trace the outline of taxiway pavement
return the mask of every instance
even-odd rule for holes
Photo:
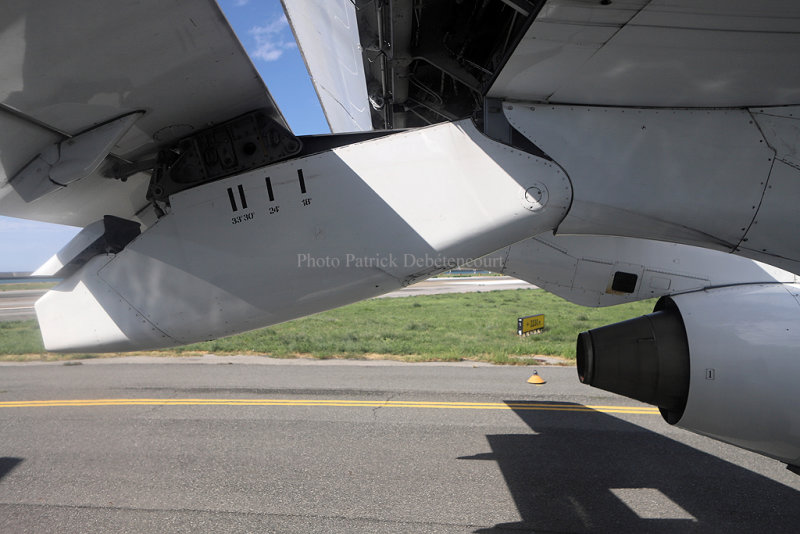
[[[24,320],[35,318],[35,312],[33,307],[36,300],[43,295],[46,291],[42,290],[10,290],[8,291],[0,291],[0,322]]]
[[[470,364],[409,364],[393,362],[278,360],[268,358],[207,356],[195,358],[127,358],[66,363],[1,364],[0,373],[0,532],[340,532],[344,533],[661,532],[795,532],[800,521],[800,479],[777,462],[667,425],[652,408],[578,383],[573,367],[536,367],[547,383],[541,387],[525,383],[533,368]]]

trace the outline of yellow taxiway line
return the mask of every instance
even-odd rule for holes
[[[504,403],[408,401],[388,401],[376,400],[372,401],[327,399],[181,399],[118,398],[120,399],[95,399],[12,401],[0,402],[0,408],[67,407],[130,406],[279,406],[402,408],[489,410],[529,410],[616,413],[655,415],[659,413],[656,407],[609,405],[589,405],[537,402],[514,402]]]

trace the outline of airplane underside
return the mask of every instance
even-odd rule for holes
[[[64,279],[35,305],[48,351],[126,351],[181,345],[259,328],[382,294],[470,262],[521,278],[578,304],[602,306],[659,297],[654,314],[580,334],[576,347],[580,381],[657,405],[668,422],[784,461],[795,471],[800,465],[800,420],[797,416],[800,332],[800,244],[795,233],[800,195],[800,70],[797,66],[798,33],[787,27],[789,3],[774,0],[758,7],[742,5],[714,17],[715,2],[597,2],[504,0],[452,2],[358,2],[284,2],[334,135],[296,137],[263,87],[213,2],[170,6],[162,19],[156,7],[130,3],[169,62],[132,61],[127,72],[101,50],[52,58],[59,51],[33,45],[23,49],[20,90],[9,92],[0,107],[1,156],[0,213],[84,226],[84,230],[36,273]],[[46,40],[70,14],[57,2],[24,25],[30,40]],[[53,77],[82,70],[100,77],[96,91],[27,74],[54,63]],[[96,5],[93,14],[103,20],[132,15]],[[170,53],[204,38],[216,45]],[[215,107],[216,90],[238,99]],[[136,34],[116,52],[123,53],[143,39]],[[154,79],[175,81],[158,92]],[[13,79],[15,62],[0,73]],[[110,88],[126,79],[118,95]]]
[[[469,120],[398,132],[287,159],[223,178],[212,177],[195,187],[171,183],[162,175],[150,184],[183,189],[167,197],[163,217],[113,255],[86,256],[78,246],[48,275],[73,272],[35,305],[46,345],[52,351],[126,351],[171,346],[207,340],[293,319],[388,292],[471,261],[528,280],[571,300],[591,306],[663,296],[652,317],[583,334],[577,347],[582,381],[658,405],[669,422],[796,464],[800,456],[792,406],[792,378],[800,368],[794,349],[800,341],[795,326],[800,309],[800,288],[793,274],[735,256],[780,257],[774,263],[793,270],[798,255],[791,240],[773,239],[789,215],[792,184],[799,183],[791,158],[769,148],[785,146],[773,127],[771,137],[761,136],[758,126],[780,122],[791,110],[746,111],[624,110],[631,119],[619,120],[622,109],[548,107],[518,102],[502,104],[503,116],[485,117],[525,136],[506,136],[505,143],[489,138]],[[617,172],[598,177],[596,160],[617,145],[626,147]],[[205,158],[217,163],[231,149],[228,143],[204,147]],[[767,392],[747,377],[754,366],[765,368],[760,379],[781,385]],[[670,170],[669,180],[641,171],[655,160]],[[699,149],[699,138],[725,138],[710,150]],[[116,226],[107,221],[98,235],[113,240]],[[566,138],[572,122],[584,122],[583,134]],[[766,361],[756,348],[766,341],[774,351]],[[660,140],[686,132],[667,146]],[[99,240],[77,236],[76,242],[95,243]],[[770,431],[770,448],[759,442]]]

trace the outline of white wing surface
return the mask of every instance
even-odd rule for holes
[[[543,7],[489,90],[489,97],[558,103],[644,107],[738,107],[791,105],[800,101],[800,6],[790,0],[772,0],[756,2],[713,0],[630,0],[607,2],[590,2],[571,0],[549,0]]]
[[[284,0],[284,6],[330,127],[334,133],[356,131],[364,131],[372,129],[359,35],[354,4],[347,0]]]
[[[148,203],[145,198],[149,176],[139,172],[125,182],[101,176],[102,166],[89,175],[31,200],[21,182],[12,180],[30,162],[43,153],[43,162],[59,143],[62,151],[77,135],[129,114],[141,112],[134,122],[114,141],[110,151],[112,162],[137,164],[154,157],[159,148],[197,130],[261,107],[280,123],[286,124],[258,74],[214,1],[123,0],[112,2],[42,0],[35,2],[12,0],[0,7],[0,48],[4,51],[0,68],[0,214],[84,227],[108,214],[133,219]],[[76,158],[82,162],[100,154],[82,142]]]

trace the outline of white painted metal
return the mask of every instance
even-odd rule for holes
[[[275,120],[285,123],[255,69],[214,1],[168,2],[157,0],[122,0],[112,3],[78,0],[67,3],[53,0],[36,2],[12,1],[3,5],[3,33],[22,27],[22,39],[6,39],[5,60],[0,67],[0,102],[61,130],[74,133],[122,114],[142,109],[150,111],[119,147],[117,154],[128,157],[144,149],[142,145],[164,140],[171,132],[161,130],[171,125],[182,125],[191,130],[261,107],[272,108]]]
[[[11,186],[26,202],[32,202],[49,193],[88,176],[96,170],[123,136],[144,113],[140,111],[126,115],[90,129],[66,140],[46,146],[35,158],[10,180]]]
[[[741,254],[764,261],[774,261],[774,256],[782,256],[786,254],[787,246],[797,242],[798,236],[796,220],[797,208],[800,204],[800,107],[782,107],[750,110],[754,119],[765,137],[765,141],[775,153],[775,160],[769,176],[757,214],[739,246]]]
[[[319,98],[329,125],[334,133],[371,130],[372,128],[361,47],[359,37],[354,3],[347,0],[283,0],[284,7]]]
[[[5,184],[14,173],[21,169],[38,154],[41,148],[61,141],[63,137],[38,125],[28,122],[0,108],[0,184]]]
[[[488,96],[503,99],[509,98],[536,101],[547,101],[562,86],[567,83],[574,74],[646,4],[648,0],[635,0],[623,3],[617,2],[604,6],[597,3],[551,0],[544,5],[526,34],[504,66],[489,91]]]
[[[775,257],[787,257],[795,261],[797,260],[796,252],[798,245],[798,206],[800,206],[800,169],[776,159],[773,167],[757,214],[739,246],[737,253],[750,257],[777,264],[781,261]]]
[[[493,257],[503,261],[503,267],[497,271],[529,282],[574,303],[586,306],[607,306],[646,299],[695,291],[717,286],[774,282],[791,283],[797,281],[796,275],[769,265],[717,251],[684,245],[639,239],[604,236],[555,236],[544,234],[512,245],[489,256],[484,262],[491,266]],[[618,271],[636,274],[638,279],[634,293],[623,293],[612,290],[613,276]]]
[[[36,277],[50,277],[54,276],[65,266],[83,252],[92,244],[102,237],[106,231],[104,221],[100,220],[93,223],[85,227],[77,234],[60,250],[35,271],[30,275]]]
[[[286,123],[253,66],[214,1],[168,2],[157,0],[122,0],[113,2],[44,0],[35,2],[14,1],[2,3],[0,33],[3,57],[0,67],[0,106],[0,144],[0,214],[79,226],[83,226],[110,214],[129,219],[147,204],[144,195],[147,178],[140,174],[124,184],[95,174],[32,204],[27,204],[5,183],[47,145],[65,138],[56,131],[73,135],[128,112],[143,110],[147,112],[115,147],[114,154],[135,161],[198,129],[258,108],[268,108],[277,121]],[[57,131],[22,120],[7,110],[11,108]]]
[[[750,110],[768,144],[775,152],[777,159],[800,169],[800,106],[786,106],[773,108],[756,108]]]
[[[757,2],[721,0],[635,0],[604,3],[569,0],[548,0],[489,91],[489,97],[572,104],[674,107],[738,107],[797,104],[800,100],[800,34],[800,4],[791,0],[764,0]]]
[[[776,240],[760,234],[747,235],[754,220],[768,219],[770,232],[782,225],[784,229],[792,229],[798,219],[795,204],[797,181],[786,175],[774,161],[774,152],[767,143],[752,115],[746,110],[668,110],[605,108],[507,103],[504,108],[508,121],[562,166],[573,184],[574,200],[568,215],[556,231],[560,234],[611,235],[677,242],[738,253],[800,273],[800,241],[781,232]],[[768,178],[784,185],[783,194],[772,200],[764,194],[768,189]]]
[[[170,339],[134,309],[111,287],[98,277],[98,271],[113,258],[107,256],[96,256],[88,261],[80,270],[80,276],[74,276],[64,281],[37,301],[35,305],[37,317],[41,324],[50,326],[41,329],[45,346],[57,348],[79,340],[80,345],[87,348],[95,346],[121,349],[127,345],[132,351],[132,344],[125,345],[120,342],[134,332],[139,345],[155,347],[169,345]],[[109,346],[109,340],[116,340],[116,344]]]
[[[409,131],[277,164],[184,191],[171,197],[172,211],[105,264],[95,260],[35,304],[48,350],[129,350],[209,339],[295,318],[386,292],[555,227],[565,214],[572,196],[568,181],[558,165],[485,138],[469,120]],[[116,328],[95,327],[90,336],[79,325],[104,311]],[[525,194],[530,187],[546,188],[548,200],[537,206]]]
[[[800,388],[796,387],[800,369],[797,348],[800,344],[800,330],[798,326],[800,285],[764,285],[728,287],[673,297],[680,310],[688,337],[690,356],[690,386],[687,406],[678,426],[796,465],[800,465],[800,425],[797,408],[800,404]]]
[[[52,192],[32,203],[27,203],[14,189],[9,183],[0,187],[0,215],[37,220],[73,226],[83,227],[109,214],[142,222],[146,226],[152,223],[154,218],[151,211],[145,209],[151,204],[145,198],[150,177],[142,172],[130,177],[126,182],[106,178],[94,173],[86,178]]]

